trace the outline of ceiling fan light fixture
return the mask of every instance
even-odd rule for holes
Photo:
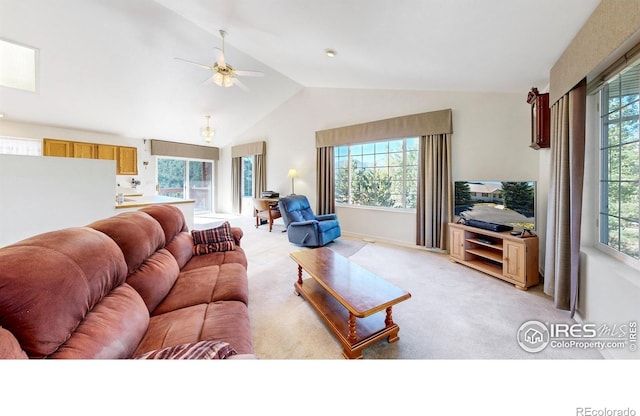
[[[231,87],[233,84],[233,77],[230,75],[224,75],[218,72],[218,73],[214,74],[213,78],[213,82],[217,85],[223,87]]]
[[[215,134],[215,130],[210,127],[210,122],[211,116],[207,115],[205,117],[207,121],[206,122],[206,126],[202,127],[201,132],[201,133],[205,140],[205,142],[210,143]]]

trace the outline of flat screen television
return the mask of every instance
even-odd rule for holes
[[[454,213],[457,218],[472,219],[511,226],[515,229],[526,229],[532,231],[536,229],[535,213],[536,181],[469,181],[455,181],[454,186]]]

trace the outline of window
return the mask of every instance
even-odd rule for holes
[[[600,152],[601,160],[600,183],[600,232],[599,241],[612,249],[636,260],[640,260],[640,200],[639,196],[640,174],[640,150],[639,146],[640,116],[639,98],[640,92],[640,64],[636,64],[622,71],[606,85],[601,92],[601,143]]]
[[[244,156],[242,159],[242,188],[241,193],[242,197],[253,197],[253,166],[254,156]]]
[[[33,92],[37,91],[37,78],[36,73],[38,53],[36,49],[0,39],[0,85],[4,86]]]
[[[334,151],[335,163],[335,203],[359,206],[384,207],[401,209],[406,208],[416,209],[419,142],[417,137],[378,142],[335,147]]]
[[[0,136],[0,154],[19,155],[42,156],[42,140]]]

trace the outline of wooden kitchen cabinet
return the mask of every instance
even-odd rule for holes
[[[97,159],[104,160],[117,160],[118,154],[118,147],[113,145],[97,144]]]
[[[45,138],[43,140],[43,156],[66,157],[73,157],[73,147],[71,141]]]
[[[133,147],[125,147],[122,146],[118,147],[117,170],[117,174],[122,175],[138,175],[137,162],[137,148]]]
[[[55,139],[43,138],[43,156],[49,156],[64,157],[87,158],[105,160],[112,160],[116,161],[116,175],[138,175],[137,158],[137,147],[111,145],[90,143]]]
[[[73,158],[83,158],[96,159],[96,145],[91,143],[73,142]]]

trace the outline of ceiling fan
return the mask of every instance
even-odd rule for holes
[[[224,40],[226,33],[223,29],[219,31],[222,38],[222,49],[216,48],[218,51],[216,62],[212,65],[208,65],[195,62],[181,58],[175,58],[176,60],[180,60],[195,65],[213,72],[212,81],[217,85],[223,87],[229,87],[236,85],[248,92],[248,88],[238,79],[239,76],[260,77],[264,76],[263,72],[257,71],[241,70],[233,69],[231,65],[226,62],[224,51]]]

